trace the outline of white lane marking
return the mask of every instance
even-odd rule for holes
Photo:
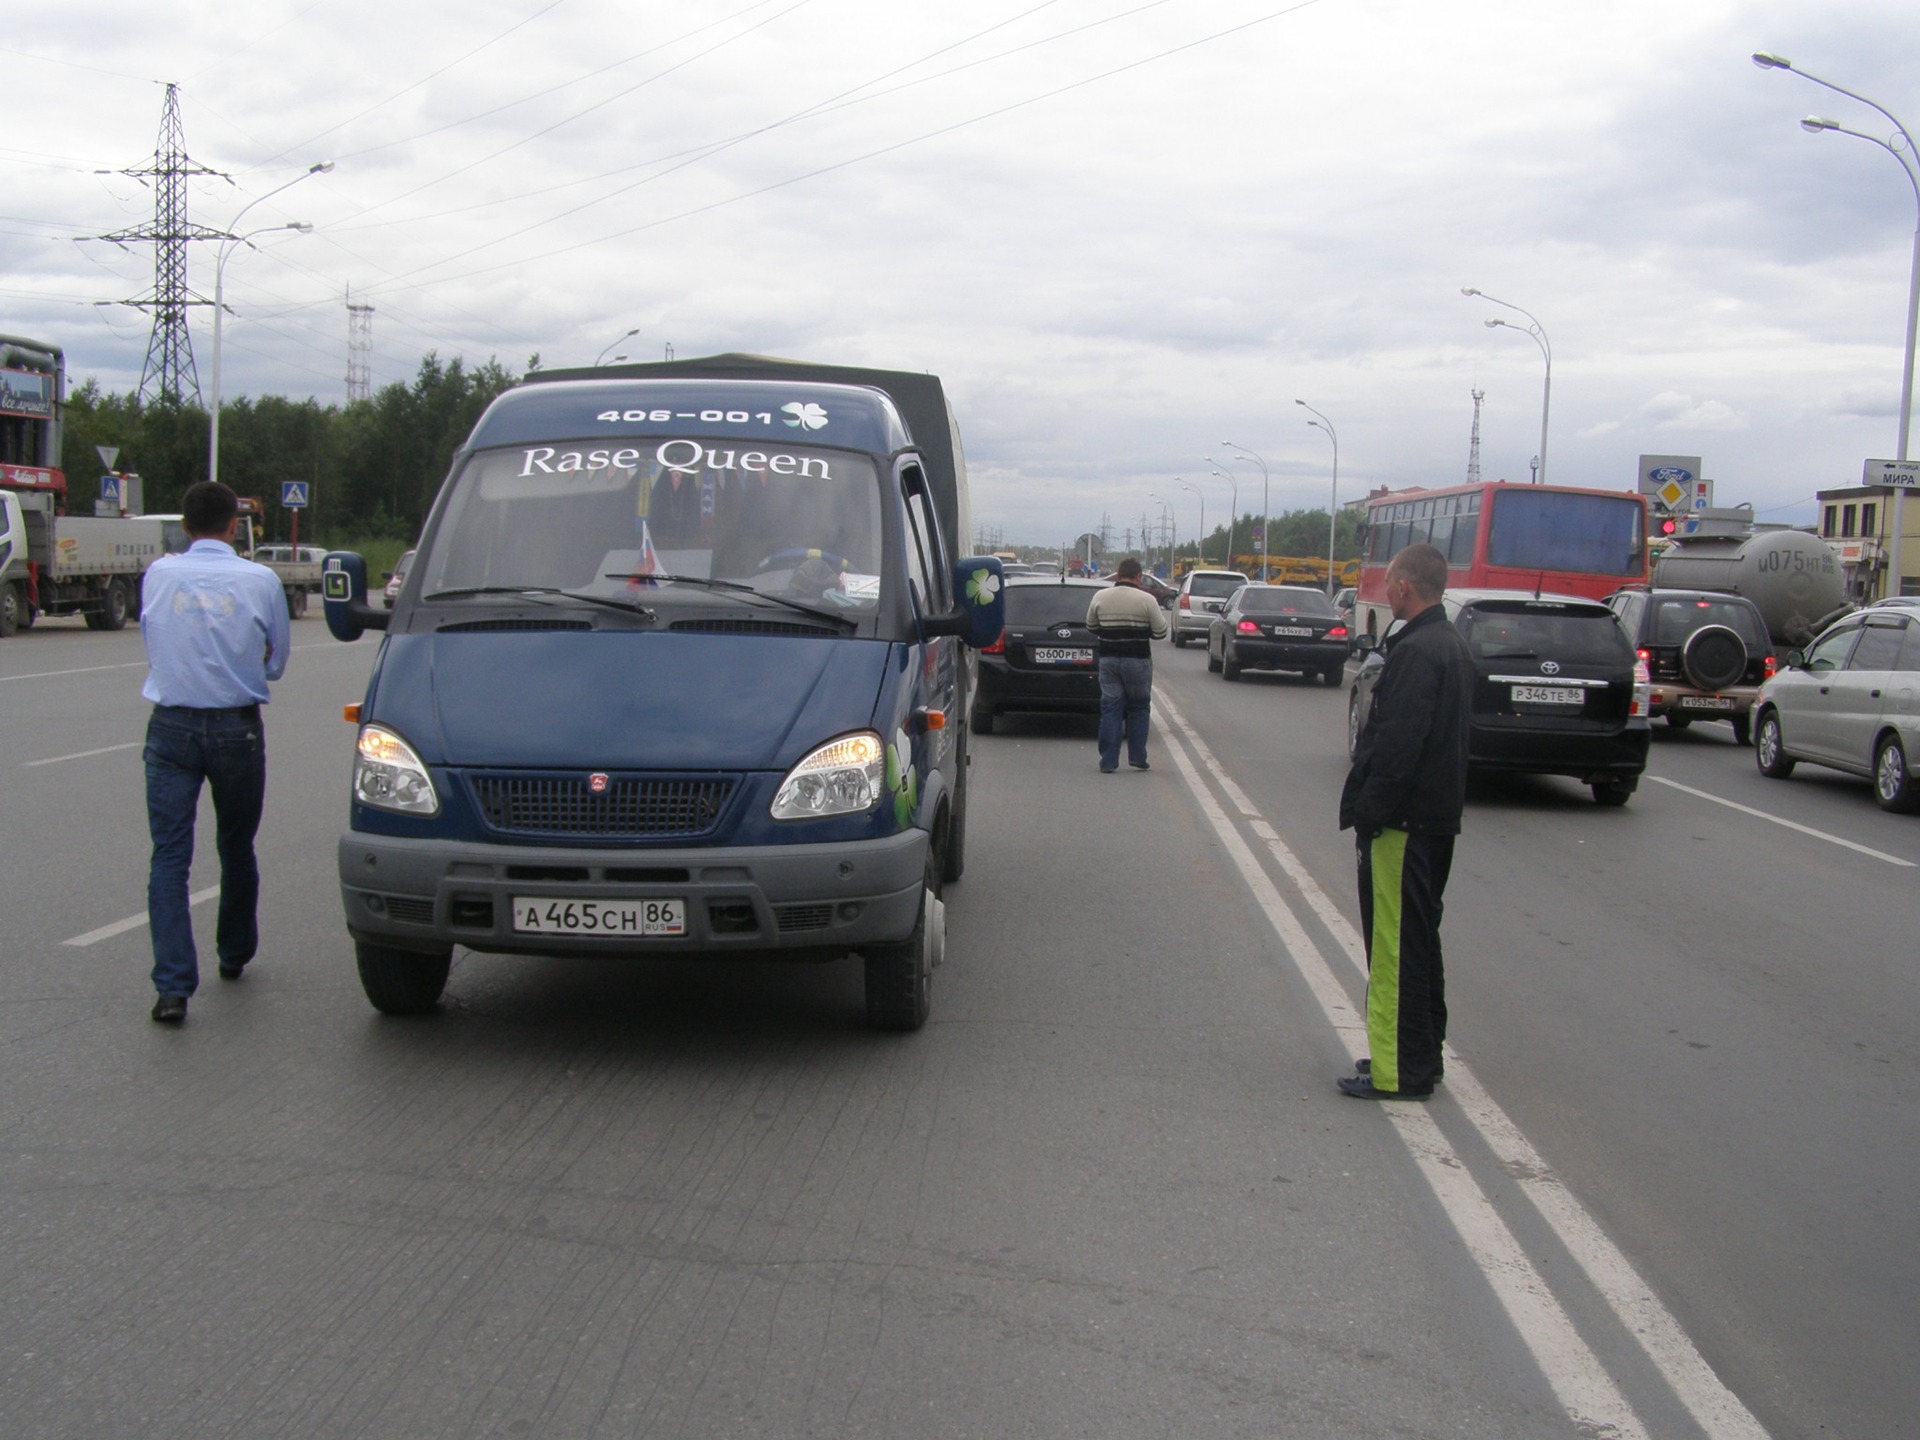
[[[1546,1282],[1423,1105],[1381,1105],[1561,1405],[1580,1432],[1624,1440],[1647,1440],[1648,1433],[1631,1405],[1578,1332]],[[1168,741],[1165,748],[1287,951],[1350,1054],[1365,1047],[1365,1022],[1258,860],[1208,791],[1182,745]],[[1182,741],[1195,739],[1182,721],[1174,720]],[[1449,1084],[1458,1061],[1448,1056]]]
[[[1543,1158],[1449,1046],[1446,1061],[1448,1091],[1480,1135],[1707,1434],[1717,1440],[1766,1440],[1767,1431],[1717,1375],[1631,1262],[1552,1171]],[[1364,945],[1359,933],[1263,818],[1250,824],[1365,981]],[[1255,808],[1179,712],[1157,689],[1153,702],[1243,813],[1256,814]],[[1355,1021],[1342,1022],[1330,1011],[1328,1019],[1345,1036],[1355,1028]],[[1342,992],[1339,1010],[1354,1014]]]
[[[146,925],[148,921],[148,911],[143,911],[137,914],[64,941],[66,947],[85,947]],[[196,906],[219,895],[218,885],[189,894],[189,906]]]
[[[97,749],[22,763],[22,768],[32,768],[84,758],[90,758],[129,749],[139,748],[145,742],[128,742]]]
[[[1820,830],[1717,796],[1705,791],[1659,776],[1647,776],[1655,782],[1742,813],[1851,850],[1899,867],[1916,868],[1915,863]]]
[[[130,668],[147,668],[146,659],[139,661],[81,667],[48,672],[34,672],[0,676],[0,683],[43,678],[56,678]],[[317,649],[328,650],[344,649],[361,642],[343,642],[331,640],[294,644],[291,648],[294,652]]]

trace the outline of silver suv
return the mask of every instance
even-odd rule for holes
[[[1234,571],[1195,569],[1185,574],[1173,603],[1169,633],[1173,646],[1180,648],[1193,639],[1206,640],[1213,619],[1225,606],[1234,593],[1249,582],[1246,575]]]

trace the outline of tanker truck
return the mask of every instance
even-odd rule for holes
[[[1789,648],[1803,647],[1834,618],[1848,610],[1841,567],[1831,548],[1817,536],[1795,529],[1753,530],[1750,510],[1705,511],[1698,530],[1679,539],[1654,562],[1653,583],[1656,587],[1718,591],[1741,595],[1755,602],[1776,644]]]

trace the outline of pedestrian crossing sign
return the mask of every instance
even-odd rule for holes
[[[303,508],[308,506],[309,482],[282,482],[281,504],[283,508]]]

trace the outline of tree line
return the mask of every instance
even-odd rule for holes
[[[476,367],[428,353],[411,382],[392,382],[365,400],[342,406],[276,396],[222,400],[220,426],[219,478],[241,495],[261,498],[273,534],[284,537],[290,513],[279,506],[282,481],[306,481],[311,502],[301,519],[301,542],[341,543],[351,539],[415,539],[452,458],[489,402],[521,378],[491,359]],[[61,461],[75,509],[84,509],[100,467],[96,446],[118,447],[117,470],[141,475],[147,512],[177,512],[184,489],[207,476],[210,415],[201,405],[143,404],[137,395],[108,393],[91,377],[67,393]]]

